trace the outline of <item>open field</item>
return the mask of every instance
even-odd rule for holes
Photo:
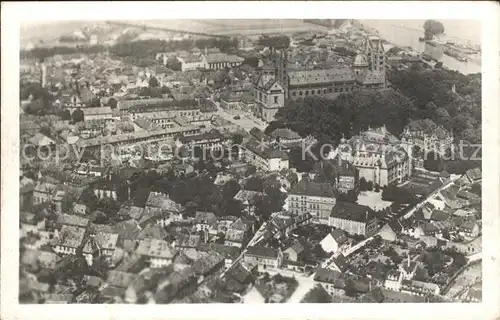
[[[167,28],[192,32],[199,32],[223,35],[255,35],[281,33],[289,33],[326,30],[326,28],[306,23],[298,19],[238,19],[224,19],[222,20],[165,20],[135,21],[130,23],[135,23],[142,25],[159,28]]]

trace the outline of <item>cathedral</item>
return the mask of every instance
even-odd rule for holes
[[[263,68],[260,75],[254,82],[254,98],[259,107],[258,115],[268,122],[272,120],[278,108],[283,107],[285,103],[275,103],[282,99],[266,100],[269,95],[283,95],[283,100],[291,100],[314,96],[333,95],[353,92],[359,90],[380,90],[386,88],[386,76],[385,53],[381,39],[377,36],[367,36],[364,41],[362,52],[358,52],[351,67],[305,70],[288,70],[288,53],[286,49],[279,50],[271,49],[271,66]]]
[[[367,36],[364,41],[362,52],[358,52],[351,67],[314,70],[299,70],[287,71],[287,66],[288,54],[286,50],[277,51],[273,51],[272,58],[275,71],[275,78],[284,88],[287,99],[295,99],[313,95],[319,95],[347,93],[361,89],[385,89],[386,85],[385,70],[386,68],[385,53],[381,39],[377,36]]]

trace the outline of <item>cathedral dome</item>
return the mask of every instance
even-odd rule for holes
[[[354,60],[353,67],[367,67],[368,65],[368,60],[365,54],[359,53],[358,53],[355,58]]]

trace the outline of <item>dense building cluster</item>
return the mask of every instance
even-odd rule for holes
[[[457,297],[449,295],[456,273],[476,264],[481,254],[481,168],[474,168],[459,176],[424,169],[425,155],[431,151],[443,156],[454,146],[453,134],[429,119],[410,121],[398,138],[383,126],[365,129],[333,146],[319,159],[311,160],[310,170],[298,170],[308,159],[299,157],[306,145],[320,146],[317,137],[305,136],[289,127],[266,127],[289,102],[321,95],[334,99],[345,93],[387,91],[384,40],[352,27],[325,34],[318,32],[312,40],[305,34],[292,35],[285,49],[260,45],[269,39],[242,39],[246,49],[222,50],[208,47],[157,53],[152,67],[137,67],[124,58],[106,53],[48,57],[41,62],[22,61],[20,133],[21,148],[20,193],[20,302],[42,303],[174,303],[249,302],[257,296],[264,302],[320,302],[316,295],[332,301],[383,302],[451,301]]]

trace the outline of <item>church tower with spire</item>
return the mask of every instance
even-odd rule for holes
[[[288,97],[288,86],[289,82],[287,70],[288,58],[288,53],[286,48],[283,48],[277,51],[275,48],[271,48],[271,52],[272,56],[273,66],[275,70],[275,79],[280,83],[284,90],[285,98],[286,100]]]

